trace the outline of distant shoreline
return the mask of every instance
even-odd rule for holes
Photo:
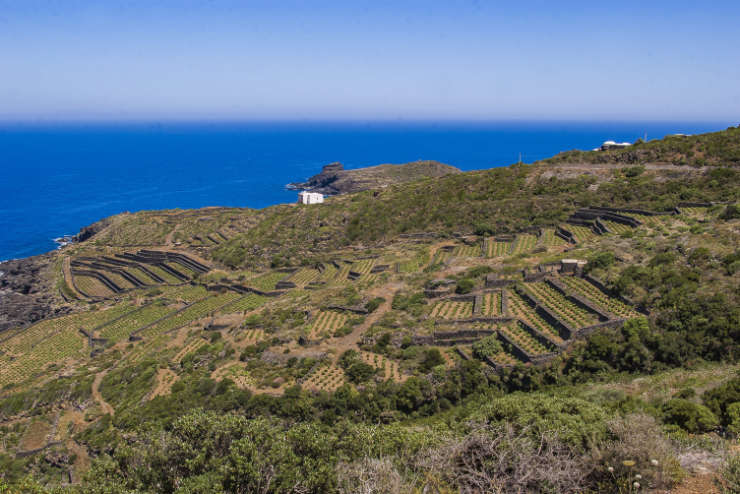
[[[531,121],[463,122],[245,122],[137,122],[109,123],[7,122],[0,122],[0,146],[4,151],[4,179],[0,185],[0,259],[18,259],[49,252],[56,247],[53,239],[120,212],[179,208],[192,209],[213,205],[260,208],[295,201],[295,190],[286,186],[300,177],[312,177],[327,163],[342,161],[348,170],[386,163],[403,163],[433,158],[465,171],[485,169],[515,163],[521,152],[523,162],[532,162],[571,148],[592,149],[606,140],[633,141],[647,132],[649,139],[676,132],[699,133],[726,128],[724,123],[670,122],[535,122]]]

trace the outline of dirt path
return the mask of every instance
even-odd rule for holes
[[[165,240],[164,242],[166,246],[172,246],[174,245],[173,238],[176,232],[182,227],[182,223],[177,223],[173,229],[166,235]]]
[[[171,392],[172,385],[177,381],[178,377],[171,369],[159,369],[156,378],[155,386],[146,399],[151,400],[158,396],[162,396],[170,394]]]
[[[100,392],[99,389],[102,380],[108,371],[103,371],[96,374],[95,378],[92,385],[92,395],[95,400],[100,406],[103,412],[104,413],[113,416],[115,415],[115,411],[112,406],[105,401]]]
[[[79,292],[76,288],[73,282],[72,274],[71,269],[71,261],[69,256],[64,256],[62,263],[62,270],[65,283],[71,292],[75,294],[76,297],[81,298],[85,298]]]
[[[687,478],[678,485],[669,491],[668,494],[719,494],[719,490],[714,483],[714,474],[703,474]]]
[[[346,349],[353,348],[358,344],[364,333],[386,313],[391,310],[392,301],[396,293],[406,285],[400,282],[392,282],[369,291],[368,294],[372,297],[381,297],[386,300],[373,312],[367,316],[364,321],[355,328],[350,334],[340,338],[333,339],[330,346],[334,348],[342,349],[342,351]]]

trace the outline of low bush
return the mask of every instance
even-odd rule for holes
[[[662,406],[662,411],[663,421],[667,424],[677,425],[688,432],[693,433],[701,433],[710,431],[719,426],[719,421],[715,415],[710,409],[703,405],[695,403],[686,399],[676,398],[670,400]]]
[[[469,278],[463,278],[457,282],[457,286],[456,287],[455,292],[459,294],[465,294],[469,293],[474,289],[475,285],[474,280]]]
[[[381,304],[385,302],[385,299],[381,297],[376,297],[367,302],[364,307],[370,313],[374,312]]]

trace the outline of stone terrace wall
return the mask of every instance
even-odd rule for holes
[[[563,239],[572,244],[576,244],[577,242],[574,237],[572,233],[568,230],[565,229],[560,226],[557,226],[555,231],[555,235],[556,235]]]
[[[562,320],[534,296],[519,287],[514,288],[530,306],[534,308],[537,313],[547,322],[553,326],[563,340],[571,339],[576,330],[577,329],[571,327],[568,323]]]
[[[554,346],[560,348],[561,346],[556,343],[549,338],[544,334],[535,328],[531,326],[524,321],[520,319],[518,322],[523,329],[539,343],[546,347],[550,347]]]

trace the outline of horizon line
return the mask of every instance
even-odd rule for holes
[[[509,123],[612,123],[616,124],[625,123],[667,124],[672,123],[717,124],[736,126],[740,126],[740,119],[734,120],[719,118],[671,118],[663,119],[641,118],[611,118],[607,117],[589,118],[554,118],[549,117],[541,118],[527,118],[521,117],[484,119],[480,118],[298,118],[197,118],[129,118],[112,119],[102,118],[82,118],[78,119],[68,118],[12,118],[6,119],[0,118],[0,125],[71,124],[146,124],[150,125],[179,124],[291,124],[299,123],[316,124],[330,124],[334,123],[349,124],[371,124],[375,123],[390,124],[486,124]]]

